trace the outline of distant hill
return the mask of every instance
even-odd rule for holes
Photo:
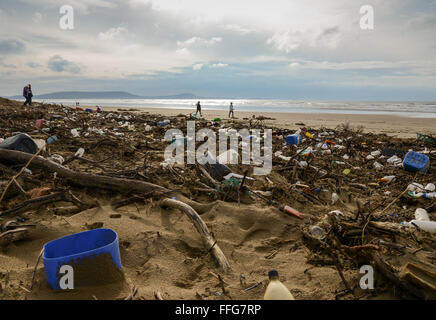
[[[75,91],[70,91],[66,92],[58,92],[39,95],[36,95],[32,98],[41,100],[46,99],[85,99],[196,99],[200,97],[190,93],[186,93],[174,95],[162,96],[140,96],[128,93],[128,92],[117,91],[97,92]],[[10,99],[21,99],[23,96],[14,96]]]

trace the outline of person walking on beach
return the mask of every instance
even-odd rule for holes
[[[26,100],[23,106],[26,106],[28,104],[30,106],[32,106],[32,98],[33,96],[31,88],[31,84],[29,84],[23,88],[23,95]]]
[[[230,114],[232,114],[232,118],[234,118],[234,107],[232,102],[231,101],[229,108],[229,117],[230,119]]]
[[[202,115],[201,110],[201,106],[200,101],[198,101],[196,106],[197,108],[197,113],[196,111],[197,115],[199,112],[201,117]]]

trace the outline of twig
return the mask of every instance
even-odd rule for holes
[[[38,257],[33,271],[32,278],[31,282],[30,291],[33,289],[34,281],[36,273],[37,267],[42,256],[44,251],[44,248],[43,248],[40,253]]]
[[[34,154],[23,168],[14,176],[3,191],[2,195],[0,197],[0,203],[1,203],[7,191],[10,186],[24,171],[30,164],[33,160],[34,159],[38,156],[42,149],[38,149],[38,151]]]
[[[243,290],[243,292],[247,292],[256,288],[262,285],[262,282],[259,282],[255,284],[256,285],[250,286],[250,287]]]
[[[158,300],[164,300],[160,292],[159,291],[155,291],[154,294],[154,295],[157,301]]]
[[[138,291],[138,289],[134,286],[132,289],[131,293],[130,294],[125,300],[133,300],[133,299],[137,293]]]

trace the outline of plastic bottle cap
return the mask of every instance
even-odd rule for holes
[[[274,270],[272,270],[268,272],[268,277],[270,278],[274,277],[278,277],[279,275],[278,276],[278,271]]]

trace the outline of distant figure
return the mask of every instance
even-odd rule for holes
[[[201,106],[200,101],[198,101],[196,106],[197,108],[197,113],[196,111],[197,115],[199,112],[201,117],[202,115],[201,110]]]
[[[32,98],[33,96],[31,88],[31,84],[29,84],[23,88],[23,95],[26,100],[23,106],[26,106],[28,104],[30,106],[32,106]]]
[[[234,107],[232,102],[230,103],[229,112],[229,117],[230,119],[230,114],[232,114],[232,118],[234,118]]]

